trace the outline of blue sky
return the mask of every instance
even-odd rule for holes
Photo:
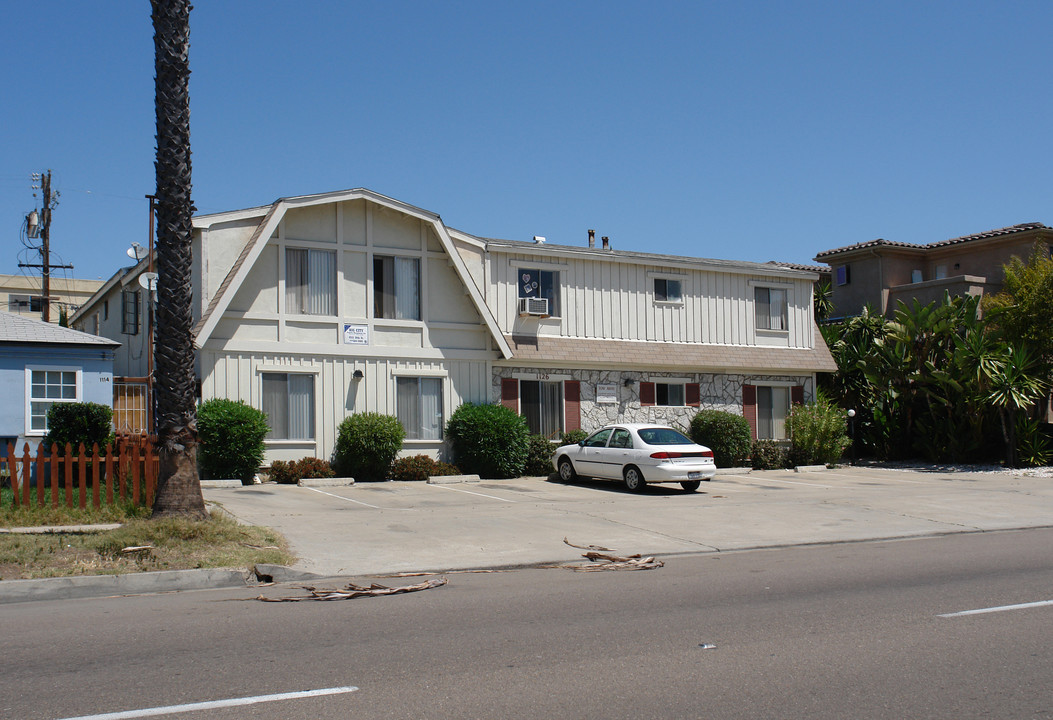
[[[808,262],[819,251],[876,238],[924,243],[1028,221],[1053,222],[1053,198],[1045,162],[1053,144],[1048,38],[1053,2],[531,2],[242,2],[202,0],[191,14],[191,127],[195,205],[202,214],[262,205],[283,197],[363,186],[440,214],[448,225],[479,236],[585,245],[589,227],[621,249],[737,260]],[[4,0],[0,44],[0,223],[5,251],[0,272],[18,273],[17,261],[40,262],[24,250],[18,233],[25,214],[39,203],[30,190],[29,174],[50,168],[61,197],[52,224],[53,262],[73,263],[75,277],[106,278],[127,261],[129,243],[147,241],[147,195],[154,187],[153,46],[148,1]]]

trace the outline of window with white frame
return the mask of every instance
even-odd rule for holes
[[[655,405],[660,406],[674,406],[679,407],[685,405],[685,387],[684,383],[665,383],[655,382]]]
[[[72,369],[27,368],[27,410],[26,414],[27,422],[26,432],[30,435],[42,435],[47,432],[47,414],[50,407],[57,402],[81,402],[81,371]]]
[[[563,430],[563,383],[559,381],[536,381],[520,380],[520,411],[525,418],[531,434],[539,434],[551,438],[557,437]]]
[[[658,302],[682,302],[681,284],[681,280],[668,279],[664,278],[654,278],[654,299]]]
[[[783,386],[757,386],[757,439],[787,440],[786,420],[790,410],[790,388]]]
[[[138,335],[140,326],[140,305],[139,301],[140,295],[139,291],[135,289],[122,290],[122,300],[121,333],[131,335]]]
[[[407,440],[441,440],[443,424],[442,378],[423,377],[397,377],[396,384],[397,417],[405,430]]]
[[[335,251],[298,248],[287,248],[285,252],[285,310],[286,314],[332,316],[336,314],[336,260]]]
[[[420,258],[375,256],[374,261],[374,317],[388,319],[421,320],[420,303]]]
[[[266,438],[273,440],[312,440],[315,436],[315,418],[314,375],[299,373],[262,373],[262,410],[267,415],[270,428]]]
[[[787,330],[788,326],[787,319],[787,291],[783,289],[766,287],[755,287],[755,315],[757,328],[767,330]]]
[[[560,317],[560,284],[559,271],[551,271],[535,269],[528,269],[518,268],[517,272],[518,278],[518,298],[543,298],[547,300],[547,315],[554,317]]]

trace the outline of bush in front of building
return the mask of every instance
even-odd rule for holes
[[[579,429],[577,430],[573,430],[562,433],[560,440],[560,446],[571,445],[575,445],[581,441],[586,439],[589,435],[583,430]]]
[[[477,474],[482,478],[511,478],[521,476],[526,465],[529,441],[529,431],[525,419],[512,410],[501,405],[479,405],[468,403],[461,405],[452,415],[446,427],[446,437],[450,440],[458,466],[466,473]]]
[[[263,461],[265,448],[264,440],[269,430],[266,414],[242,402],[220,397],[204,402],[197,410],[197,424],[199,444],[198,458],[202,469],[207,476],[214,479],[238,478],[246,485],[252,484],[254,476]]]
[[[297,461],[274,461],[271,465],[268,475],[270,480],[279,483],[295,484],[304,478],[328,478],[335,477],[335,472],[326,460],[311,456],[307,456]]]
[[[53,444],[58,444],[60,453],[64,452],[67,443],[71,445],[74,453],[78,451],[79,444],[83,443],[87,452],[91,452],[93,444],[97,443],[100,450],[104,450],[107,444],[114,444],[115,436],[112,425],[112,408],[98,403],[85,402],[81,403],[53,403],[47,411],[47,421],[48,431],[42,440],[45,450],[50,451]]]
[[[699,412],[692,418],[689,431],[691,439],[698,444],[708,447],[713,451],[715,464],[718,468],[735,467],[741,466],[751,456],[751,432],[748,422],[743,416],[725,411],[706,409]]]
[[[820,394],[815,402],[804,404],[794,404],[786,423],[787,431],[791,438],[790,457],[791,464],[800,466],[821,464],[830,465],[837,463],[850,443],[846,428],[846,418],[843,410],[835,406]]]
[[[751,453],[752,468],[758,470],[784,469],[788,464],[788,453],[786,448],[770,438],[753,441]]]
[[[530,435],[528,442],[528,451],[524,474],[530,476],[547,476],[554,472],[551,458],[559,444],[549,441],[544,435]]]
[[[429,477],[438,476],[460,475],[460,471],[456,466],[443,462],[437,461],[426,455],[420,454],[413,456],[400,458],[392,464],[390,474],[391,480],[412,481],[427,481]]]
[[[357,481],[378,481],[387,479],[393,463],[405,437],[405,429],[396,417],[373,412],[349,415],[339,424],[333,464],[342,477],[352,477]]]

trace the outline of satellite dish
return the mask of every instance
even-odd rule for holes
[[[129,257],[137,261],[141,260],[147,256],[148,250],[138,243],[133,242],[130,247],[126,252]]]
[[[138,282],[140,286],[151,291],[155,290],[157,285],[158,273],[154,272],[146,272],[140,274],[138,278]]]

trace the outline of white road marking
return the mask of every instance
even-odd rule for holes
[[[305,488],[334,498],[335,498],[358,504],[375,509],[386,509],[380,507],[334,494],[323,491],[316,488]]]
[[[750,481],[754,483],[773,482],[779,482],[787,484],[801,485],[824,488],[831,488],[834,486],[796,481],[782,480],[766,477],[755,477]]]
[[[198,711],[218,708],[257,704],[261,703],[349,693],[357,691],[357,686],[342,686],[312,690],[237,698],[167,706],[67,718],[60,720],[119,720]]]
[[[937,616],[947,618],[989,613],[1031,608],[1043,606],[1053,605],[1053,600],[1042,601],[1027,603],[986,608],[963,611],[954,613],[942,614]]]
[[[428,487],[438,488],[456,491],[497,500],[510,503],[515,503],[515,501],[495,496],[474,492],[453,487],[448,485],[438,484],[433,485],[429,483]]]

